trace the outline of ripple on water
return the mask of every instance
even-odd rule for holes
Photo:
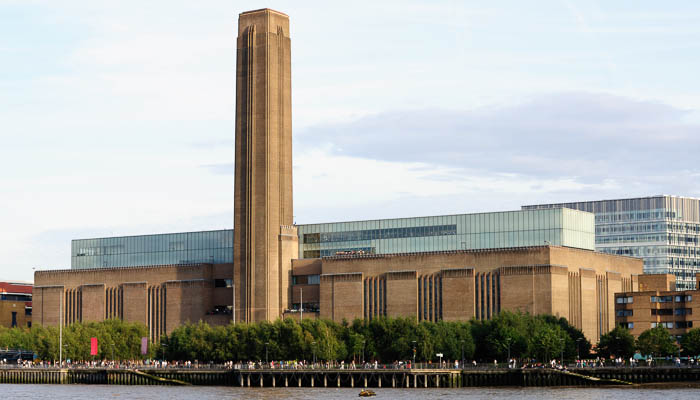
[[[2,388],[2,398],[24,398],[30,396],[35,399],[54,399],[111,398],[160,400],[199,399],[203,400],[212,399],[238,398],[255,399],[320,399],[327,400],[356,398],[360,389],[341,388],[337,389],[323,388],[250,388],[228,387],[183,387],[84,385],[26,385],[4,384]],[[374,389],[378,398],[429,399],[490,399],[537,400],[546,399],[569,400],[618,400],[637,397],[645,400],[668,399],[687,400],[700,398],[700,389],[696,388],[669,387],[667,388],[468,388],[452,389],[442,388],[420,389]]]

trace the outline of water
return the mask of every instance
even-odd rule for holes
[[[318,388],[250,388],[228,387],[182,387],[83,385],[25,385],[5,384],[0,386],[2,398],[10,399],[31,397],[35,399],[142,399],[146,400],[213,399],[321,399],[328,400],[358,398],[359,389],[343,388],[336,389]],[[690,388],[678,386],[665,388],[477,388],[443,389],[438,388],[422,389],[373,389],[377,394],[376,399],[438,399],[442,400],[455,399],[488,399],[539,400],[543,399],[572,400],[618,400],[632,398],[640,398],[646,400],[666,399],[687,400],[700,398],[700,388]]]

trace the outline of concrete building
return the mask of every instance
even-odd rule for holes
[[[32,284],[22,283],[0,282],[0,326],[9,327],[31,327],[32,323]]]
[[[700,199],[663,195],[650,197],[523,206],[523,210],[545,209],[562,207],[595,213],[596,227],[596,250],[605,253],[638,257],[644,259],[644,272],[651,274],[673,274],[676,278],[676,284],[679,289],[688,290],[696,288],[696,274],[700,272]]]

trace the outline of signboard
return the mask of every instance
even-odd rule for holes
[[[148,341],[147,337],[142,337],[141,340],[141,353],[142,355],[146,355],[148,351]]]
[[[91,350],[90,354],[93,356],[97,355],[98,353],[98,342],[96,337],[92,337],[91,340]]]
[[[443,357],[443,353],[438,353],[437,352],[436,357],[442,358]]]

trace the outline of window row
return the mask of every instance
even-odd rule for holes
[[[304,234],[303,239],[303,243],[307,244],[314,243],[322,243],[352,241],[386,239],[433,236],[452,235],[456,235],[457,231],[457,227],[454,223],[453,225],[444,225],[380,229],[378,229],[338,232],[316,233]]]

